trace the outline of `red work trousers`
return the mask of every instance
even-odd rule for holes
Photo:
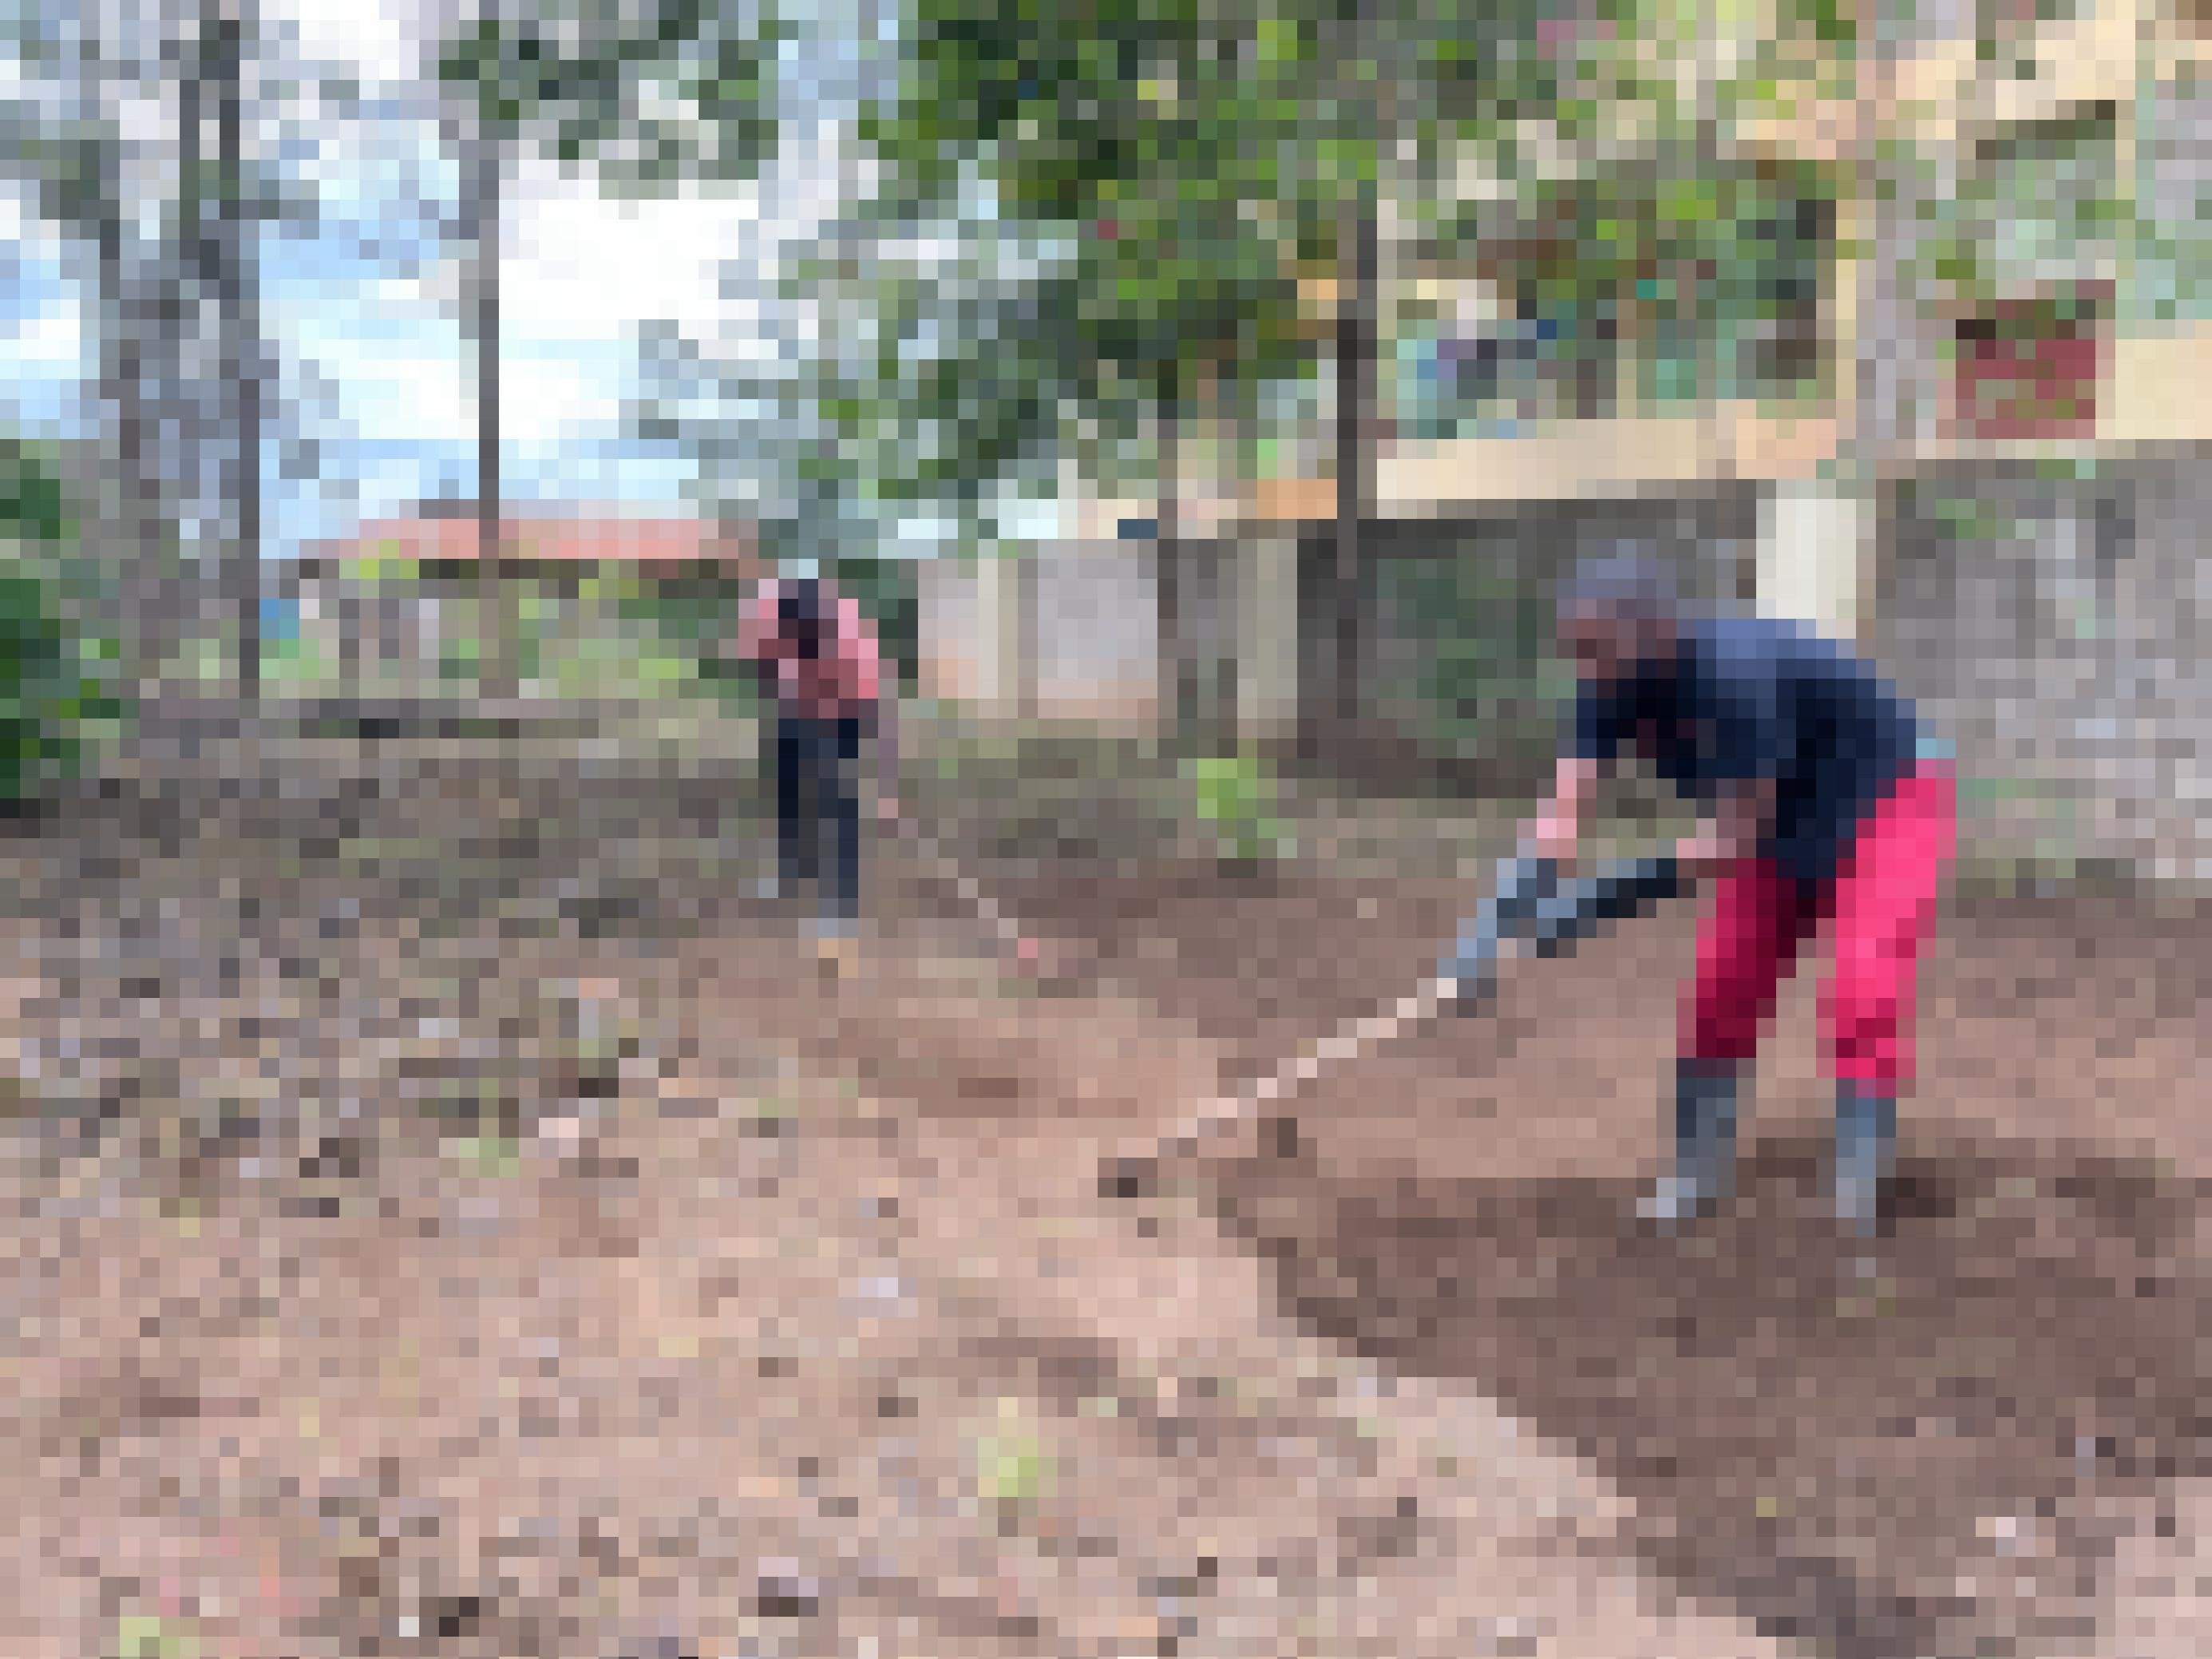
[[[1683,1043],[1688,1058],[1703,1063],[1740,1064],[1751,1060],[1775,1010],[1780,981],[1791,970],[1806,940],[1825,924],[1832,933],[1836,969],[1820,1000],[1824,1046],[1836,1080],[1893,1094],[1912,1078],[1912,1012],[1918,956],[1956,839],[1956,783],[1949,763],[1923,763],[1901,777],[1890,793],[1865,816],[1830,882],[1810,892],[1765,857],[1744,860],[1721,874],[1698,945],[1695,974],[1685,1001]]]

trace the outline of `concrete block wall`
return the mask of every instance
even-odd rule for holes
[[[2212,520],[2212,484],[2193,456],[2169,456],[2060,478],[1991,463],[1928,470],[1882,505],[1879,553],[1859,575],[1859,645],[1915,699],[1960,753],[1966,849],[1976,855],[2110,860],[2160,877],[2212,877],[2212,679],[2203,651],[2212,628],[2212,560],[2202,556],[2200,526]],[[1558,684],[1545,663],[1553,585],[1578,559],[1627,544],[1669,559],[1692,595],[1736,605],[1830,602],[1778,568],[1802,520],[1746,483],[1680,494],[1540,504],[1476,516],[1382,521],[1369,526],[1363,700],[1368,718],[1445,759],[1495,766],[1502,788],[1556,733]],[[1029,571],[1031,706],[1037,715],[1143,727],[1158,711],[1151,546],[1107,543],[1049,550]],[[1197,544],[1206,574],[1186,582],[1187,607],[1211,663],[1233,647],[1233,684],[1248,730],[1286,725],[1301,685],[1328,684],[1333,641],[1324,600],[1334,542],[1323,532],[1249,542],[1231,558]],[[938,695],[988,696],[975,572],[948,566],[923,582],[924,652]]]
[[[1042,550],[1032,561],[1032,693],[1036,712],[1042,719],[1092,720],[1120,726],[1150,720],[1158,706],[1157,612],[1152,546],[1144,543],[1104,542],[1069,544]]]
[[[1432,744],[1455,761],[1500,763],[1509,773],[1529,763],[1556,732],[1558,684],[1547,665],[1557,584],[1583,559],[1630,550],[1666,560],[1692,599],[1738,604],[1748,599],[1758,526],[1756,493],[1747,485],[1696,491],[1528,504],[1510,514],[1388,521],[1370,527],[1365,543],[1372,551],[1364,604],[1364,700],[1369,715],[1417,744]],[[1334,550],[1326,537],[1309,538],[1309,611],[1318,615],[1320,574],[1328,570]],[[1307,638],[1305,672],[1326,674],[1328,639]]]
[[[995,717],[1087,720],[1120,727],[1150,723],[1158,703],[1156,612],[1152,549],[1144,543],[1087,542],[1045,546],[1018,556],[986,561],[938,559],[917,568],[917,595],[922,694]]]
[[[2120,861],[2155,877],[2212,878],[2212,678],[2203,656],[2212,616],[2212,567],[2200,550],[2212,486],[2187,459],[2106,466],[2096,477],[2039,477],[2022,467],[1956,467],[1923,478],[1900,496],[1872,636],[1885,661],[1957,744],[1968,787],[1968,836],[1984,850]]]

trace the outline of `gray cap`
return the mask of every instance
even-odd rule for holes
[[[1585,562],[1576,568],[1561,586],[1558,611],[1565,618],[1603,616],[1639,619],[1671,617],[1678,605],[1678,592],[1672,571],[1662,560],[1633,551],[1620,551]]]

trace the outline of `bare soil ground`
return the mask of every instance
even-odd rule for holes
[[[1474,894],[1458,883],[1307,866],[1252,878],[1079,849],[992,884],[1039,932],[1091,943],[1103,971],[1070,997],[1026,992],[911,871],[881,872],[880,928],[834,976],[744,892],[765,849],[711,777],[501,774],[453,755],[374,777],[308,772],[179,811],[114,803],[9,847],[15,1119],[0,1227],[0,1344],[13,1384],[0,1431],[0,1650],[11,1655],[428,1656],[1535,1655],[1579,1656],[2178,1656],[2207,1651],[2202,1389],[2212,1268],[2201,1225],[2209,1146],[2196,1108],[2212,919],[2081,900],[1955,903],[1926,971],[1921,1059],[1896,1235],[1862,1261],[1820,1218],[1825,1127],[1808,993],[1785,1002],[1755,1107],[1742,1202],[1707,1231],[1668,1242],[1632,1224],[1636,1184],[1657,1167],[1659,1089],[1692,918],[1674,914],[1513,978],[1498,1006],[1330,1077],[1304,1097],[1293,1155],[1224,1170],[1204,1209],[1116,1205],[1097,1195],[1097,1160],[1321,1027],[1389,997],[1431,964]]]

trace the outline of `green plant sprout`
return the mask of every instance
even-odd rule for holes
[[[1279,793],[1274,779],[1261,760],[1247,755],[1200,758],[1186,763],[1184,773],[1197,817],[1212,829],[1218,855],[1224,862],[1252,863],[1289,854],[1292,846],[1276,811]]]
[[[116,1659],[198,1659],[198,1649],[197,1639],[190,1631],[148,1614],[120,1617],[113,1651]]]
[[[1009,1398],[1000,1401],[1000,1427],[996,1432],[980,1437],[976,1447],[979,1488],[990,1501],[1002,1508],[1030,1504],[1041,1496],[1053,1473],[1052,1462],[1036,1435],[1023,1424],[1020,1401]]]

